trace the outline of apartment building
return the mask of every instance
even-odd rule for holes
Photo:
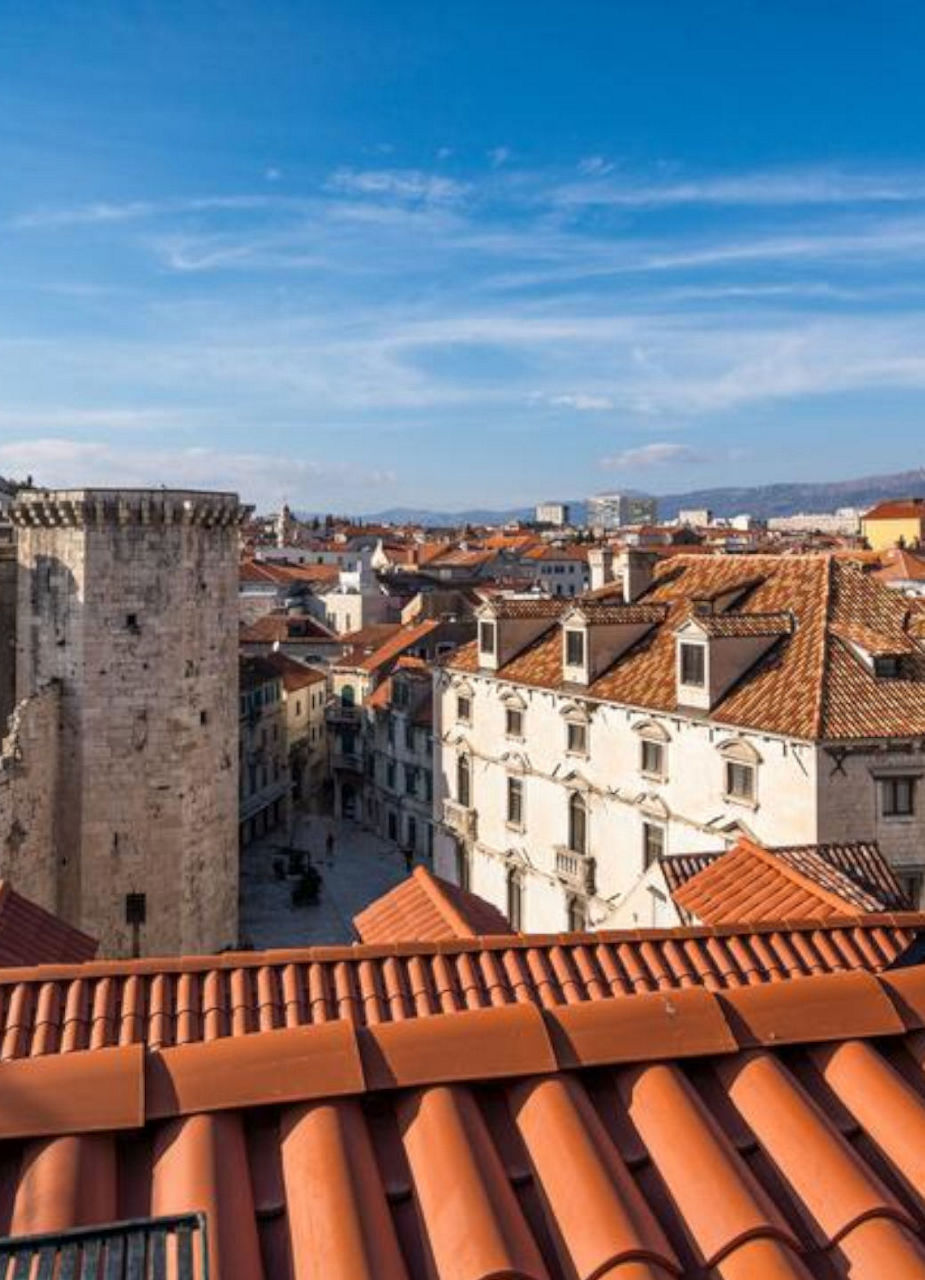
[[[280,677],[286,729],[286,744],[293,802],[313,812],[320,812],[325,804],[328,776],[328,760],[326,722],[327,678],[325,671],[305,664],[280,652],[273,652],[265,658],[266,663],[276,671]]]
[[[367,699],[366,708],[369,718],[365,764],[366,780],[363,803],[364,820],[368,826],[415,857],[431,859],[433,854],[433,684],[430,666],[420,658],[404,657],[399,659],[392,673]]]
[[[290,811],[290,780],[287,739],[287,719],[282,677],[276,666],[267,658],[255,656],[240,658],[239,706],[239,839],[242,847],[270,831],[287,827]]]
[[[655,524],[657,517],[657,499],[634,494],[613,492],[592,496],[587,501],[587,523],[590,528],[613,529],[630,525]]]
[[[658,923],[665,898],[653,869],[664,855],[722,850],[744,835],[772,847],[875,839],[907,892],[920,900],[925,861],[925,629],[903,599],[854,564],[826,556],[676,556],[662,563],[635,550],[623,555],[619,580],[578,601],[497,599],[480,609],[478,636],[437,670],[435,693],[435,812],[440,818],[434,869],[505,910],[521,929],[541,930]],[[596,575],[607,574],[607,560],[599,554]]]

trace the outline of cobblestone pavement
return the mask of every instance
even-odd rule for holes
[[[260,949],[350,942],[354,940],[350,918],[365,906],[400,882],[407,874],[404,857],[389,843],[358,826],[328,817],[296,814],[291,842],[285,830],[276,831],[247,847],[242,854],[240,893],[240,934],[242,944]],[[297,878],[278,879],[273,865],[288,844],[307,852],[323,878],[320,900],[314,905],[294,907],[290,898]],[[334,834],[334,852],[330,862],[325,855],[326,835]]]

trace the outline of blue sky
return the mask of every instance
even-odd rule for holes
[[[925,10],[915,3],[579,2],[359,3],[5,0],[0,7],[0,473],[31,471],[46,484],[117,483],[233,486],[259,505],[366,511],[402,503],[445,508],[510,505],[628,485],[654,492],[899,470],[925,464],[925,144],[922,131]]]

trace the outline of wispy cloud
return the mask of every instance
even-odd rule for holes
[[[331,175],[328,184],[332,190],[358,194],[388,197],[393,199],[442,203],[454,202],[461,199],[469,189],[468,183],[437,174],[433,174],[414,169],[358,170],[343,168]]]
[[[674,464],[703,464],[707,459],[705,455],[685,444],[670,442],[655,442],[649,444],[627,449],[601,459],[600,465],[609,469],[622,469],[631,470],[658,467]]]
[[[131,222],[173,215],[221,211],[244,211],[268,208],[274,197],[248,194],[232,196],[210,196],[195,198],[156,201],[98,202],[73,207],[37,209],[15,216],[8,224],[15,229],[49,229]]]
[[[492,168],[498,169],[504,166],[511,158],[511,152],[509,148],[505,146],[497,146],[488,152],[488,158]]]
[[[609,410],[614,407],[614,400],[609,396],[584,392],[550,394],[546,393],[534,393],[531,397],[532,402],[541,401],[553,407],[571,409],[580,412],[600,412]]]

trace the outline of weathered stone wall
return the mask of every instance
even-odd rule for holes
[[[61,683],[60,758],[55,810],[58,912],[100,939],[103,955],[129,955],[136,940],[126,918],[127,894],[145,894],[146,918],[137,940],[143,954],[216,950],[237,942],[237,737],[238,525],[242,512],[234,495],[144,491],[78,491],[22,495],[13,512],[19,526],[18,683],[21,694],[53,678]]]
[[[0,877],[10,881],[17,891],[49,910],[54,911],[57,905],[57,872],[54,855],[54,802],[58,773],[58,725],[60,706],[60,686],[50,685],[17,705],[9,723],[9,731],[0,748]]]

